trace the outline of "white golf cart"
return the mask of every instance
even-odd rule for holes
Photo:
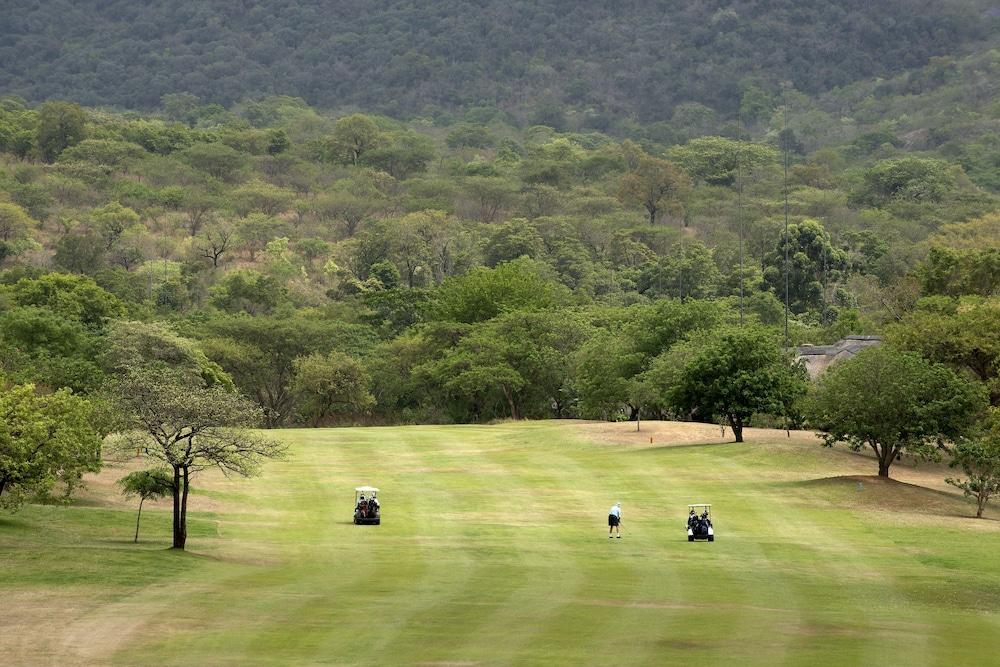
[[[687,531],[688,541],[691,542],[698,540],[706,540],[710,542],[714,542],[714,529],[711,518],[711,504],[698,503],[688,505],[689,511],[687,522]]]
[[[377,496],[379,489],[374,487],[366,486],[360,486],[355,489],[355,498],[354,521],[355,525],[380,525],[380,502]]]

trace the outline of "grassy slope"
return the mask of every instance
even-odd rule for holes
[[[718,431],[660,431],[655,446],[634,436],[631,444],[609,445],[598,438],[628,440],[626,433],[567,424],[537,423],[483,427],[423,427],[284,431],[294,455],[253,481],[203,477],[187,555],[166,551],[169,523],[165,505],[150,510],[140,545],[131,545],[132,509],[111,496],[107,472],[92,485],[84,503],[69,507],[31,506],[0,522],[0,652],[23,664],[140,664],[155,655],[157,664],[666,664],[670,662],[772,664],[981,664],[995,651],[1000,621],[1000,524],[972,520],[965,502],[942,490],[833,477],[868,473],[872,462],[850,454],[822,449],[805,438],[758,432],[747,445],[658,446],[661,441],[717,439]],[[714,502],[720,541],[688,545],[682,532],[686,502]],[[352,486],[368,482],[381,486],[386,522],[380,527],[351,526]],[[607,540],[604,513],[616,499],[623,501],[625,539]],[[920,473],[900,469],[899,476],[918,480]]]

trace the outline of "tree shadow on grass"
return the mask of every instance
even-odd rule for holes
[[[969,502],[962,495],[888,478],[871,475],[843,475],[788,482],[778,482],[773,485],[778,488],[797,489],[813,492],[826,492],[832,502],[859,509],[892,510],[954,518],[975,518],[969,514]]]

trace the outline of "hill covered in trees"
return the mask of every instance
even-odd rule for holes
[[[320,2],[316,0],[238,1],[203,3],[45,0],[7,4],[0,27],[0,90],[37,102],[57,97],[95,106],[152,109],[164,94],[186,92],[225,106],[244,99],[277,94],[297,96],[324,108],[359,107],[401,117],[434,116],[486,106],[564,130],[567,112],[576,125],[606,130],[624,116],[646,121],[672,119],[679,105],[697,103],[731,117],[742,97],[748,115],[758,116],[785,80],[807,94],[816,94],[863,79],[890,76],[925,65],[935,56],[958,55],[995,37],[999,21],[994,3],[986,0],[947,1],[901,0],[829,2],[825,0],[749,0],[600,2],[596,0],[449,0],[432,3],[398,0]]]

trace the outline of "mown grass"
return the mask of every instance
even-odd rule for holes
[[[633,448],[593,442],[574,424],[548,422],[489,426],[300,430],[277,433],[291,445],[290,459],[266,466],[262,477],[248,481],[205,476],[194,499],[189,554],[169,552],[169,516],[164,505],[147,511],[140,544],[131,544],[134,510],[97,485],[74,507],[34,505],[0,521],[0,598],[11,603],[0,616],[0,652],[15,663],[211,665],[396,664],[812,664],[986,664],[995,659],[1000,626],[1000,522],[972,520],[967,502],[941,489],[867,479],[871,462],[797,440],[757,438],[746,444]],[[353,487],[366,482],[383,488],[384,525],[358,528],[350,523]],[[683,525],[687,502],[713,502],[719,537],[714,544],[686,542]],[[624,507],[623,540],[606,539],[606,508],[620,500]]]

